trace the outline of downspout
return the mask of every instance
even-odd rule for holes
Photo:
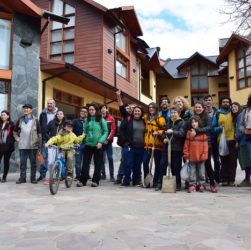
[[[65,70],[61,72],[54,75],[48,77],[42,80],[42,109],[46,108],[45,107],[45,96],[46,86],[46,82],[55,78],[64,74],[68,72],[70,70],[67,70],[69,69]]]

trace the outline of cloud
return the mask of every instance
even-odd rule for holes
[[[233,28],[232,24],[223,22],[226,21],[226,17],[221,15],[219,10],[224,8],[224,0],[212,0],[208,1],[194,0],[187,1],[181,0],[171,0],[167,1],[159,0],[150,1],[134,0],[95,0],[108,8],[113,8],[121,6],[134,6],[144,33],[143,39],[152,47],[160,47],[161,49],[160,55],[164,59],[169,58],[183,58],[188,57],[197,51],[207,56],[210,55],[218,55],[218,40],[221,38],[225,38],[231,35]]]

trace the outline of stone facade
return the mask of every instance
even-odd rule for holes
[[[16,13],[14,16],[14,20],[12,52],[12,70],[11,93],[11,114],[14,121],[22,114],[22,105],[26,103],[30,103],[34,107],[33,112],[34,115],[37,116],[38,101],[39,79],[40,59],[39,61],[40,45],[40,19],[36,19],[31,17]]]

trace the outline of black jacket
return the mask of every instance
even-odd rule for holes
[[[0,135],[1,137],[4,129],[5,131],[6,131],[7,129],[8,133],[6,140],[6,143],[4,143],[1,139],[0,142],[0,152],[3,153],[7,151],[13,152],[15,147],[14,148],[15,140],[13,135],[14,123],[12,122],[8,122],[2,131],[2,123],[0,123]]]
[[[80,119],[77,119],[73,120],[73,131],[76,136],[79,136],[83,134],[83,129],[84,125],[87,120],[85,121],[84,121]]]
[[[163,138],[168,137],[168,138],[172,138],[171,145],[171,151],[183,151],[183,149],[186,133],[186,123],[181,119],[179,119],[174,122],[171,121],[170,125],[165,129],[172,129],[173,131],[173,136],[167,135],[166,132],[163,136]]]
[[[46,140],[47,141],[52,137],[58,134],[58,132],[63,128],[64,118],[63,120],[60,124],[54,119],[51,121],[50,121],[48,125],[47,126],[47,127]]]

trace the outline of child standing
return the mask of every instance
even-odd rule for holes
[[[187,133],[183,151],[185,159],[190,162],[189,163],[190,167],[189,172],[189,181],[188,179],[189,184],[188,193],[192,192],[196,190],[196,188],[202,193],[205,189],[204,182],[205,184],[205,161],[207,160],[208,156],[208,144],[207,135],[203,133],[197,134],[196,135],[195,129],[199,128],[201,123],[200,117],[198,116],[194,116],[190,118],[190,122],[191,130],[187,131]]]
[[[66,120],[63,125],[63,130],[60,131],[58,135],[52,137],[45,145],[46,149],[47,148],[51,145],[52,145],[56,144],[58,147],[63,148],[71,147],[81,142],[84,138],[84,134],[81,135],[77,137],[72,131],[73,130],[73,126],[72,121],[68,120]],[[64,154],[66,154],[67,161],[68,173],[67,179],[71,180],[73,178],[74,162],[74,155],[75,151],[74,150],[70,150],[66,153],[64,150]]]

